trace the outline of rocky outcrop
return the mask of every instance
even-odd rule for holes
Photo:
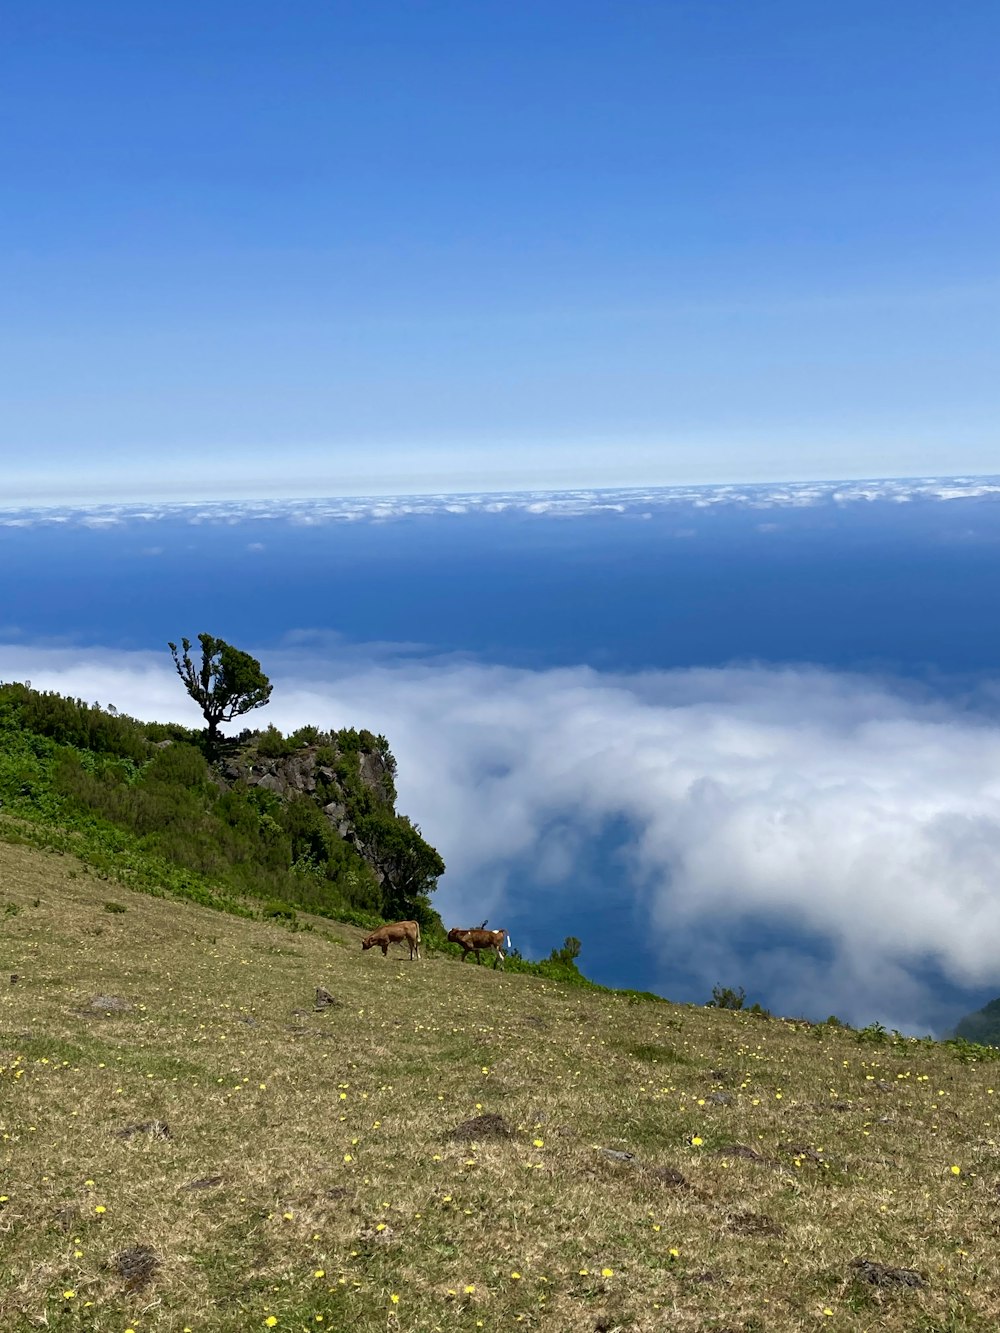
[[[429,918],[429,897],[445,867],[441,856],[423,838],[418,827],[405,816],[396,813],[395,762],[385,739],[366,730],[346,729],[328,734],[308,726],[286,738],[276,728],[241,734],[219,766],[219,782],[233,786],[259,788],[270,793],[284,810],[272,812],[292,835],[294,861],[301,856],[309,866],[333,866],[335,874],[344,873],[353,853],[366,866],[379,893],[377,910],[389,919]],[[321,819],[348,848],[327,845],[325,838],[316,843],[316,823]],[[295,808],[304,800],[313,810]]]
[[[393,778],[395,763],[385,744],[375,737],[370,738],[364,748],[342,748],[335,733],[318,734],[314,741],[300,745],[289,753],[267,753],[269,733],[252,734],[222,765],[222,774],[228,783],[240,782],[270,790],[284,800],[297,795],[314,800],[338,835],[361,848],[355,836],[352,814],[357,802],[358,788],[371,794],[379,805],[393,812],[396,796]]]
[[[321,759],[322,752],[334,749],[338,760],[356,763],[359,780],[387,804],[393,804],[395,795],[391,762],[378,753],[339,754],[328,738],[325,744],[305,745],[286,755],[270,756],[261,753],[259,747],[250,743],[223,764],[223,774],[230,782],[241,781],[267,788],[286,798],[295,793],[313,796],[321,785],[341,785],[336,768]]]

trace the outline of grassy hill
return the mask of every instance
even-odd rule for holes
[[[7,1330],[336,1330],[713,1330],[718,1333],[820,1329],[993,1333],[1000,1317],[998,1067],[961,1048],[605,994],[530,975],[496,973],[437,953],[419,964],[359,951],[357,930],[316,918],[305,931],[138,893],[102,878],[73,857],[0,842],[0,1325]],[[326,987],[337,1003],[316,1010],[315,987]]]

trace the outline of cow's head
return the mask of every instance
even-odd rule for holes
[[[373,947],[376,942],[373,936],[369,936],[362,940],[361,945],[362,950],[365,951]]]

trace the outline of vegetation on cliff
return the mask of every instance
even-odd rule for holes
[[[227,744],[219,763],[208,762],[205,735],[178,725],[141,722],[108,709],[14,683],[0,686],[0,799],[6,812],[71,829],[121,852],[132,850],[200,878],[221,899],[247,899],[270,904],[275,912],[299,908],[322,915],[365,920],[406,914],[432,925],[437,919],[429,900],[444,862],[409,819],[395,812],[394,760],[384,737],[353,728],[327,732],[306,726],[287,738],[271,726],[265,732],[247,731]]]
[[[449,943],[431,897],[445,862],[408,817],[396,812],[395,762],[386,737],[353,727],[327,733],[310,724],[285,737],[274,725],[222,740],[177,724],[145,723],[107,707],[9,682],[0,686],[0,836],[2,840],[75,855],[102,876],[155,896],[174,896],[241,917],[272,917],[309,930],[308,914],[371,928],[385,920],[413,917],[422,923],[427,946],[460,958],[460,947]],[[506,969],[601,990],[578,969],[579,941],[570,939],[541,961],[526,960],[516,950],[506,959]]]
[[[957,1038],[970,1042],[996,1047],[1000,1047],[1000,998],[995,998],[978,1010],[962,1018],[956,1027],[955,1034]]]

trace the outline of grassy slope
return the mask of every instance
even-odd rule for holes
[[[417,965],[357,949],[358,932],[323,921],[309,934],[138,894],[91,877],[73,858],[0,843],[0,899],[21,909],[0,922],[0,1324],[4,1329],[209,1330],[281,1329],[394,1330],[545,1328],[587,1330],[991,1330],[1000,1323],[995,1065],[962,1064],[944,1047],[860,1044],[856,1036],[723,1012],[636,1002],[435,957]],[[926,1288],[884,1292],[853,1282],[849,1262],[857,1255],[924,1271]],[[467,1145],[448,1139],[449,1129],[482,1111],[502,1114],[516,1131],[510,1140]],[[162,1262],[152,1282],[133,1291],[115,1269],[115,1255],[135,1245],[150,1245]],[[689,1183],[674,1186],[644,1167],[610,1160],[602,1147],[633,1151],[646,1166],[675,1167]],[[172,1134],[115,1138],[116,1129],[156,1119]],[[128,1012],[86,1011],[98,994],[130,1001]],[[326,985],[343,1007],[314,1012],[315,986]],[[733,1143],[755,1148],[762,1163],[718,1153]]]

